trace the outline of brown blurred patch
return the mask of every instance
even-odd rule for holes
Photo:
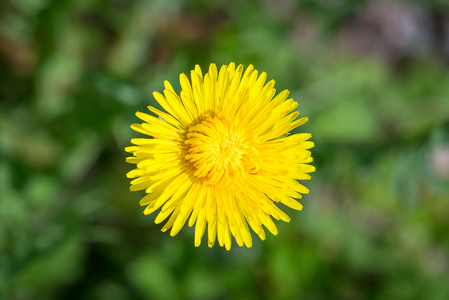
[[[432,54],[435,44],[435,30],[433,20],[430,12],[425,10],[420,6],[413,3],[402,1],[369,1],[360,10],[355,17],[343,25],[336,38],[337,45],[342,49],[351,52],[376,57],[390,64],[398,64],[403,58],[425,56]]]
[[[431,169],[435,175],[442,179],[449,179],[449,144],[443,144],[436,148],[431,154],[429,163]]]
[[[294,17],[293,24],[291,34],[291,38],[294,44],[295,49],[297,49],[302,52],[302,51],[306,51],[310,49],[319,38],[319,31],[315,20],[306,14],[300,13]]]
[[[200,47],[198,48],[208,47],[213,37],[215,30],[222,24],[228,20],[228,15],[223,9],[217,9],[206,15],[201,15],[185,12],[171,22],[163,23],[160,27],[154,41],[152,52],[150,59],[151,62],[167,61],[172,57],[177,48],[187,46]]]
[[[20,45],[11,40],[6,36],[0,33],[0,58],[10,67],[12,71],[20,75],[27,75],[31,73],[34,68],[36,61],[36,53],[30,46],[26,45]]]

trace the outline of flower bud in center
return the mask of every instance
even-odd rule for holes
[[[203,179],[205,183],[211,185],[222,184],[227,186],[232,179],[241,175],[246,177],[246,173],[253,174],[257,173],[258,167],[258,151],[253,147],[249,147],[242,132],[223,118],[216,117],[214,118],[209,118],[205,121],[190,128],[185,144],[189,146],[189,153],[184,157],[193,164],[196,169],[194,176]]]

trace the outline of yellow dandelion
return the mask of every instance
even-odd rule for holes
[[[308,133],[288,135],[290,131],[306,122],[307,118],[296,119],[299,114],[295,109],[298,104],[292,99],[287,99],[289,93],[286,89],[275,96],[274,79],[266,83],[267,73],[260,73],[250,65],[245,71],[242,65],[232,63],[221,67],[219,73],[215,64],[210,65],[209,72],[204,75],[198,65],[191,72],[190,82],[185,74],[180,75],[181,91],[179,97],[169,82],[165,81],[164,95],[154,91],[154,96],[165,112],[151,106],[147,108],[158,117],[139,112],[135,115],[145,122],[141,124],[133,124],[131,128],[150,137],[131,139],[133,145],[125,149],[134,155],[127,158],[127,162],[136,164],[136,168],[127,174],[128,178],[136,178],[131,181],[131,191],[146,190],[147,195],[140,201],[140,205],[146,205],[145,214],[150,214],[161,208],[154,222],[159,223],[170,217],[161,231],[171,229],[170,236],[175,236],[188,220],[189,227],[196,223],[194,243],[198,247],[208,225],[208,245],[212,248],[217,238],[219,245],[231,249],[231,234],[239,246],[253,246],[249,226],[263,241],[266,237],[262,225],[275,235],[279,232],[272,219],[289,222],[290,218],[278,207],[278,202],[299,211],[303,207],[297,200],[310,191],[297,180],[308,180],[315,168],[309,164],[312,160],[310,149],[315,145],[307,140],[312,136]]]

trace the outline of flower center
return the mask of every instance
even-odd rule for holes
[[[241,175],[246,176],[246,173],[252,174],[256,174],[258,170],[258,151],[247,141],[243,132],[228,122],[224,118],[216,117],[214,118],[207,118],[207,120],[190,128],[185,142],[189,147],[189,153],[184,157],[191,162],[196,169],[194,176],[202,178],[205,183],[211,185],[222,184],[227,186],[231,180]]]

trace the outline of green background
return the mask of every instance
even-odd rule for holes
[[[408,299],[449,299],[449,26],[448,1],[373,1],[339,0],[299,1],[289,0],[239,1],[47,0],[4,0],[0,2],[0,299]],[[128,127],[139,120],[133,114],[155,104],[152,91],[161,91],[167,78],[179,92],[178,76],[198,64],[205,70],[212,61],[219,66],[231,62],[250,64],[276,81],[277,91],[289,89],[301,113],[311,120],[297,131],[311,132],[316,146],[313,150],[315,172],[306,184],[312,191],[302,199],[303,212],[285,209],[292,219],[291,223],[277,223],[280,233],[261,242],[254,233],[253,248],[239,248],[234,241],[231,251],[217,246],[209,250],[204,240],[200,248],[193,247],[193,229],[186,226],[175,238],[159,231],[163,225],[154,225],[155,214],[146,217],[138,203],[144,192],[130,192],[126,173],[134,167],[125,163],[125,149],[132,137],[140,137]]]

